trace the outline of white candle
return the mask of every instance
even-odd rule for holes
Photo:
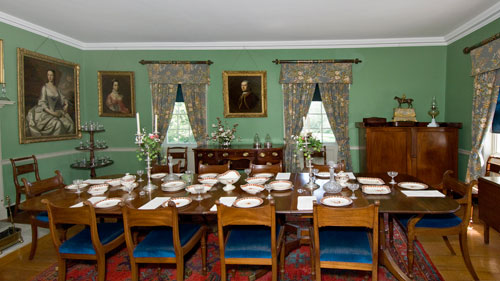
[[[155,114],[154,128],[154,132],[157,133],[158,133],[158,126],[157,128],[158,120],[158,116],[159,115]]]
[[[306,133],[310,133],[311,132],[310,129],[310,125],[309,120],[310,122],[309,118],[306,118]]]
[[[307,133],[306,128],[306,117],[303,117],[303,128],[306,133]]]
[[[138,136],[140,133],[140,119],[139,114],[137,111],[136,115],[137,131]]]

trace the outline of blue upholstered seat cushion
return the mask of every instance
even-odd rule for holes
[[[92,244],[91,237],[90,229],[88,227],[83,230],[71,238],[67,240],[60,246],[59,251],[60,253],[73,254],[95,254],[95,250]],[[110,242],[119,236],[124,233],[123,225],[120,221],[119,223],[101,223],[97,224],[99,237],[102,244],[106,244]]]
[[[173,239],[172,228],[168,227],[164,227],[166,228],[157,229],[150,231],[144,239],[135,248],[133,253],[135,257],[175,257],[175,252],[173,243]],[[200,225],[192,224],[179,224],[179,233],[181,246],[184,246],[196,233],[201,227]]]
[[[225,258],[271,258],[271,238],[270,234],[271,228],[264,226],[234,226],[230,228],[225,246]],[[276,231],[276,240],[278,237],[280,228],[277,224]]]
[[[35,218],[40,221],[47,222],[48,222],[48,213],[46,212],[41,212],[37,214]]]
[[[452,213],[451,214],[425,215],[416,225],[416,227],[437,228],[445,228],[457,226],[462,222],[461,218]],[[406,228],[410,219],[413,216],[409,214],[402,214],[396,216],[398,220],[402,223],[402,225]]]
[[[368,234],[369,232],[364,228],[331,227],[324,227],[319,229],[319,234],[320,260],[323,261],[349,262],[366,263],[372,263],[372,251]]]

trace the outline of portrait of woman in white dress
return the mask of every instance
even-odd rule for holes
[[[55,82],[56,76],[55,70],[47,70],[47,82],[42,86],[37,105],[29,110],[26,119],[26,127],[27,137],[57,136],[71,134],[75,134],[75,127],[73,119],[68,112],[69,102],[61,93],[57,87]]]

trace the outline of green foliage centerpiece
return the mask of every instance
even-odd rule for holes
[[[161,149],[161,140],[159,136],[158,128],[157,123],[157,116],[155,115],[154,129],[153,133],[148,134],[143,127],[141,133],[140,126],[139,113],[136,114],[137,122],[137,131],[135,139],[135,142],[139,147],[137,151],[137,157],[139,161],[145,160],[147,164],[147,172],[148,182],[144,189],[148,191],[152,191],[158,187],[151,182],[151,165],[152,157],[158,155]]]
[[[215,132],[214,130],[208,137],[207,135],[207,139],[211,141],[216,142],[223,147],[228,148],[231,144],[231,143],[236,137],[235,132],[236,134],[236,127],[239,125],[235,123],[231,129],[228,125],[227,122],[222,123],[221,119],[217,116],[217,124],[212,124],[212,128],[215,128]]]
[[[318,183],[317,185],[313,180],[312,163],[312,153],[321,151],[322,143],[317,139],[313,136],[311,132],[307,132],[305,135],[293,136],[292,137],[296,142],[296,146],[295,153],[297,154],[301,152],[305,156],[307,163],[305,163],[306,167],[309,168],[309,182],[304,186],[312,190],[319,187]]]

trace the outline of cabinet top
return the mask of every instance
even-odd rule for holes
[[[279,150],[283,149],[283,145],[279,144],[273,144],[273,147],[269,148],[262,147],[260,148],[255,148],[254,149],[253,144],[233,144],[228,148],[224,148],[220,146],[216,145],[209,145],[199,146],[193,149],[194,150]]]
[[[357,128],[378,127],[396,127],[400,128],[409,127],[418,127],[427,128],[428,123],[430,122],[389,122],[383,123],[369,124],[361,122],[357,122],[356,125]],[[446,122],[438,122],[440,128],[441,127],[445,127],[461,129],[462,127],[462,123]]]

